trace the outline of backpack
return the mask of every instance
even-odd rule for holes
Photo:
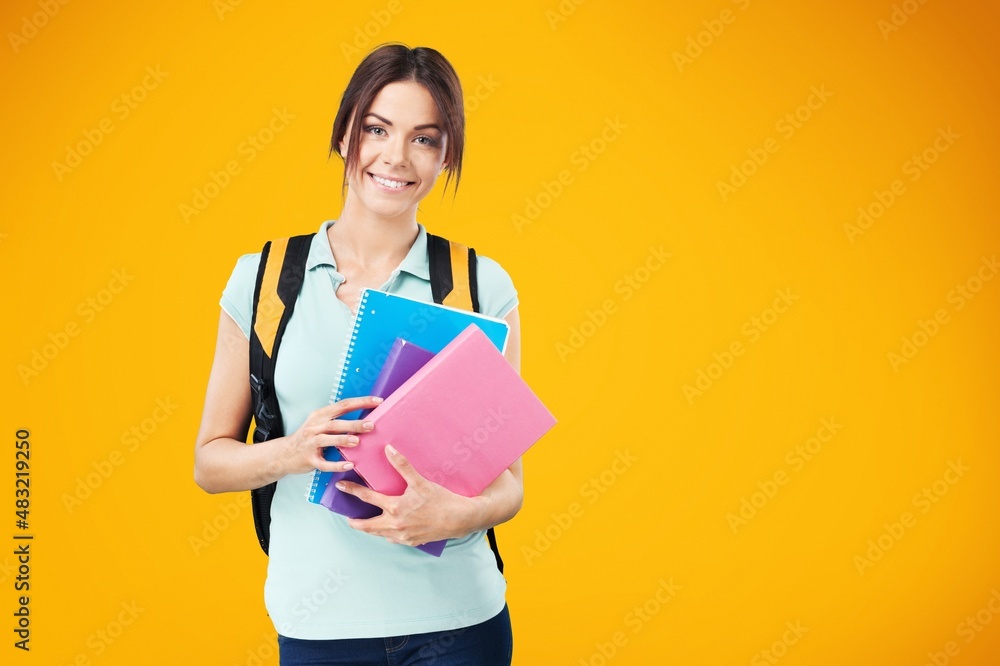
[[[314,233],[266,242],[262,251],[254,290],[249,349],[249,365],[255,427],[252,442],[258,443],[282,436],[284,431],[276,394],[273,389],[275,363],[282,336],[292,313],[304,279],[306,261]],[[439,304],[479,312],[475,250],[427,232],[429,269],[433,301]],[[257,538],[264,553],[268,554],[270,533],[270,509],[277,482],[251,491],[251,504]],[[490,527],[487,536],[499,570],[503,573],[503,562],[498,549],[494,529]]]

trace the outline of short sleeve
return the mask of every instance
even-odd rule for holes
[[[220,301],[220,306],[240,327],[249,341],[252,312],[253,296],[261,253],[242,255],[238,260],[223,291]]]
[[[477,282],[480,311],[484,314],[498,318],[504,318],[518,303],[518,296],[512,280],[508,273],[495,261],[485,256],[477,255]]]

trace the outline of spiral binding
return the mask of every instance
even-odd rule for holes
[[[333,404],[341,399],[346,386],[349,368],[353,355],[361,320],[365,312],[369,293],[369,289],[363,289],[357,312],[355,316],[349,340],[339,362],[340,370],[340,375],[335,391],[331,396],[328,404]],[[322,473],[320,470],[314,470],[307,497],[309,502],[318,503],[319,486]]]

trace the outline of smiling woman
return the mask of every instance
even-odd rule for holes
[[[338,141],[338,153],[346,156],[349,166],[345,165],[345,182],[349,187],[342,216],[377,217],[388,219],[397,219],[408,216],[412,207],[425,197],[433,187],[439,174],[448,166],[447,157],[448,135],[440,129],[442,122],[434,100],[426,88],[415,81],[401,81],[388,84],[378,92],[368,112],[358,124],[361,131],[357,138],[347,139],[343,134],[358,134],[353,117]]]
[[[387,663],[510,664],[512,653],[511,625],[505,600],[506,582],[484,537],[488,529],[513,517],[521,507],[523,492],[521,461],[516,461],[476,498],[457,495],[421,476],[404,457],[387,448],[389,460],[408,484],[402,496],[386,496],[358,484],[340,481],[335,488],[383,510],[380,516],[349,520],[305,499],[315,469],[338,474],[351,469],[349,461],[324,459],[327,447],[353,447],[372,424],[341,417],[378,404],[376,397],[356,396],[326,404],[338,380],[335,370],[344,354],[362,290],[373,288],[428,302],[434,301],[429,268],[429,233],[416,219],[417,207],[446,169],[456,191],[461,174],[465,126],[460,80],[447,60],[432,48],[387,44],[377,48],[359,64],[341,99],[329,148],[344,160],[344,203],[339,219],[325,221],[306,244],[304,276],[274,367],[273,389],[280,417],[275,435],[250,447],[244,444],[254,410],[248,375],[253,308],[262,252],[240,256],[222,296],[217,346],[195,449],[195,481],[208,492],[248,491],[273,485],[265,604],[277,632],[282,664],[383,664]],[[480,313],[507,321],[510,328],[505,357],[516,370],[521,365],[517,292],[509,275],[497,262],[469,250],[470,281],[476,285]],[[411,546],[448,539],[440,559]]]
[[[429,146],[442,160],[438,168],[447,168],[449,172],[445,184],[446,190],[454,174],[456,194],[461,174],[465,132],[465,120],[461,85],[451,65],[435,50],[421,47],[409,49],[402,45],[390,44],[376,49],[360,64],[343,95],[334,123],[330,146],[330,155],[336,151],[345,161],[343,187],[346,188],[359,163],[359,141],[363,133],[388,136],[387,128],[407,133],[429,129]],[[353,122],[356,109],[366,109],[363,122],[355,126]],[[405,114],[407,118],[387,118],[390,109]],[[365,125],[371,116],[385,125],[377,130],[378,125]],[[402,106],[406,101],[416,101],[421,104],[419,109]],[[402,121],[416,121],[409,125]]]

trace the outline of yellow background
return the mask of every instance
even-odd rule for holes
[[[989,264],[1000,251],[997,223],[998,8],[982,2],[618,1],[412,2],[69,2],[11,0],[0,11],[3,133],[0,257],[4,278],[4,432],[0,588],[4,664],[274,664],[273,631],[261,603],[265,559],[256,544],[244,495],[207,496],[192,482],[192,453],[218,320],[218,298],[236,259],[272,237],[311,231],[340,212],[340,161],[327,159],[329,133],[341,92],[364,53],[384,40],[436,47],[450,59],[464,82],[468,112],[467,167],[456,199],[432,192],[417,215],[431,230],[472,245],[509,269],[521,297],[525,377],[561,421],[526,457],[527,504],[514,521],[501,527],[518,664],[995,664],[1000,656],[1000,514],[997,326],[1000,284]],[[31,430],[31,652],[14,649],[14,432]],[[198,214],[185,221],[181,211],[233,159],[239,169]],[[880,198],[889,204],[859,235],[848,227]],[[72,150],[89,153],[67,172],[53,166]],[[252,159],[243,141],[259,133],[270,140]],[[294,117],[267,138],[275,108]],[[812,458],[799,464],[795,448],[810,446]],[[21,376],[37,351],[38,374]],[[926,150],[927,170],[912,170]]]

